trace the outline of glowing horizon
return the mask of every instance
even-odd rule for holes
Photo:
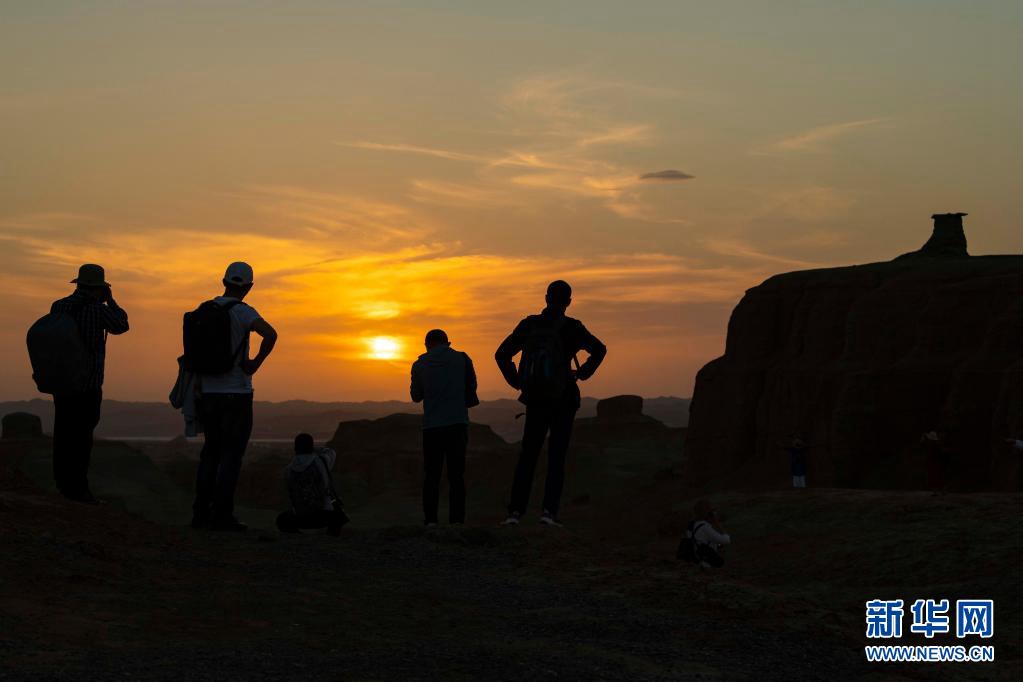
[[[0,312],[0,400],[34,397],[23,332],[63,295],[80,262],[102,263],[131,318],[132,332],[109,341],[106,394],[115,399],[162,400],[173,382],[182,313],[218,293],[224,266],[237,259],[252,263],[257,282],[248,300],[282,333],[278,349],[254,380],[258,399],[407,399],[408,370],[428,329],[441,328],[476,361],[482,397],[513,397],[493,363],[493,351],[520,318],[542,309],[545,284],[563,277],[576,289],[571,311],[610,347],[605,367],[582,388],[585,395],[689,395],[697,369],[721,353],[729,314],[745,290],[778,271],[890,259],[925,242],[931,213],[964,210],[972,253],[1019,251],[1015,170],[1023,159],[1016,115],[1023,107],[1014,67],[1023,55],[1015,34],[1023,9],[1005,1],[964,9],[951,2],[866,8],[825,0],[793,14],[752,2],[611,4],[567,2],[562,10],[451,1],[428,10],[413,2],[385,6],[311,3],[228,5],[202,3],[138,7],[105,3],[27,3],[2,10],[0,54],[11,67],[1,78],[0,282],[9,299]],[[936,34],[957,39],[924,46]]]

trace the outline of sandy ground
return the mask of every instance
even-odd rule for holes
[[[417,508],[414,497],[391,496],[352,511],[354,521],[340,539],[318,534],[282,537],[267,528],[272,511],[250,510],[261,529],[238,535],[191,531],[168,519],[189,496],[157,467],[124,445],[102,445],[97,452],[98,486],[112,503],[99,509],[72,504],[50,493],[38,478],[46,463],[45,444],[0,445],[0,679],[112,679],[237,680],[265,679],[876,679],[1021,679],[1021,619],[1012,611],[1022,598],[1020,496],[824,490],[719,493],[713,496],[736,540],[724,570],[710,573],[673,561],[674,547],[694,497],[669,471],[635,478],[618,496],[589,499],[565,510],[566,529],[543,528],[533,522],[514,529],[496,527],[500,514],[477,511],[466,528],[428,531],[415,524],[388,525],[373,504]],[[891,597],[990,597],[996,600],[995,664],[868,664],[863,661],[865,599]]]

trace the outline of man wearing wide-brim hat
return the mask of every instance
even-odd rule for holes
[[[71,295],[52,303],[51,313],[63,312],[71,316],[76,322],[84,345],[91,355],[92,364],[83,388],[70,392],[54,394],[53,468],[56,485],[62,494],[69,499],[89,504],[99,504],[89,487],[88,472],[93,442],[93,433],[100,419],[105,366],[106,338],[108,334],[120,335],[129,330],[127,313],[115,302],[102,266],[84,263],[79,269],[78,276],[70,282],[78,285]]]

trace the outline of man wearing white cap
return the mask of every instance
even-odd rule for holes
[[[199,412],[205,435],[196,481],[196,497],[193,509],[193,527],[223,530],[245,530],[246,526],[234,516],[234,495],[253,423],[253,389],[252,378],[272,351],[278,334],[244,299],[253,286],[253,270],[247,263],[235,262],[228,267],[223,280],[224,294],[202,304],[199,309],[185,316],[185,365],[200,376],[201,388]],[[254,332],[262,337],[256,357],[249,358],[249,332]]]

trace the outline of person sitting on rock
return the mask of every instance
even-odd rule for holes
[[[699,564],[702,568],[721,568],[724,564],[724,559],[720,552],[722,546],[730,544],[731,538],[724,530],[721,522],[709,501],[705,500],[698,500],[694,506],[694,519],[689,523],[685,534],[679,546],[677,558]]]
[[[292,508],[277,516],[277,526],[281,532],[296,533],[303,529],[315,529],[326,528],[328,533],[335,536],[339,535],[342,527],[350,520],[334,487],[331,472],[336,460],[335,450],[324,447],[316,448],[311,434],[302,433],[295,437],[295,457],[284,471],[285,482]]]

